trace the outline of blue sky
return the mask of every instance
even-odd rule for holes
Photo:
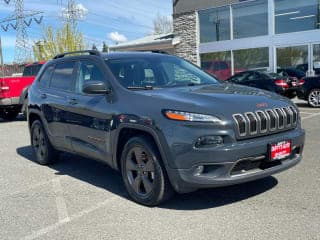
[[[129,41],[146,35],[151,33],[153,29],[153,20],[158,13],[164,16],[172,16],[172,0],[98,0],[94,1],[84,0],[76,0],[76,4],[81,4],[87,11],[86,18],[78,23],[79,28],[83,33],[86,41],[91,45],[95,42],[99,48],[104,40],[109,45],[115,44],[110,35],[122,38],[124,37]],[[44,20],[41,25],[37,25],[34,21],[29,28],[27,28],[30,41],[38,40],[44,25],[51,25],[58,28],[62,23],[61,10],[67,5],[67,0],[24,0],[25,10],[43,11]],[[2,40],[4,63],[12,62],[14,57],[14,49],[16,32],[11,28],[6,32],[0,27],[0,35]],[[0,0],[0,21],[13,13],[14,9],[14,1],[12,0],[7,5],[4,0]]]

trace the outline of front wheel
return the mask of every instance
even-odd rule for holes
[[[157,148],[150,138],[143,136],[138,136],[129,140],[125,146],[122,154],[121,163],[121,168],[122,176],[126,189],[133,200],[141,204],[149,206],[155,206],[168,199],[172,196],[174,192],[170,183],[164,166]]]
[[[316,107],[320,107],[320,89],[314,89],[310,91],[308,95],[308,100],[309,106],[316,108]]]
[[[47,165],[52,163],[58,158],[58,154],[51,144],[46,133],[42,124],[39,120],[37,120],[33,122],[31,129],[31,141],[34,152],[35,153],[37,162],[42,165]]]

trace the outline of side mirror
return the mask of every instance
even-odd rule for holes
[[[83,93],[90,94],[107,94],[111,93],[111,89],[107,87],[105,83],[101,81],[88,81],[86,82],[85,82],[82,89]]]

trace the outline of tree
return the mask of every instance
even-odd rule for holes
[[[107,44],[104,42],[103,41],[103,45],[102,52],[109,52],[109,48]]]
[[[43,31],[43,35],[40,40],[34,43],[33,50],[34,56],[37,61],[46,61],[53,58],[55,56],[64,52],[69,52],[83,50],[88,48],[87,44],[85,44],[82,33],[76,29],[73,29],[69,23],[66,23],[59,29],[54,30],[51,26],[46,27]]]
[[[154,34],[164,34],[169,33],[173,31],[172,19],[171,18],[166,16],[162,16],[158,13],[156,17],[153,21],[154,29]]]

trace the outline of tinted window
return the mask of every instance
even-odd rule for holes
[[[44,72],[40,78],[39,81],[40,86],[44,87],[48,87],[50,82],[51,78],[54,68],[53,66],[49,66]]]
[[[54,71],[50,86],[53,88],[61,90],[70,91],[72,90],[73,78],[72,80],[73,75],[73,71],[75,63],[76,62],[66,62],[58,64],[57,64]]]
[[[27,66],[24,68],[23,75],[24,76],[32,76],[32,66]]]
[[[80,65],[77,75],[76,87],[76,91],[79,93],[82,93],[82,88],[86,81],[104,81],[104,76],[100,69],[99,69],[97,65],[92,62],[88,61],[82,61],[81,60]]]

